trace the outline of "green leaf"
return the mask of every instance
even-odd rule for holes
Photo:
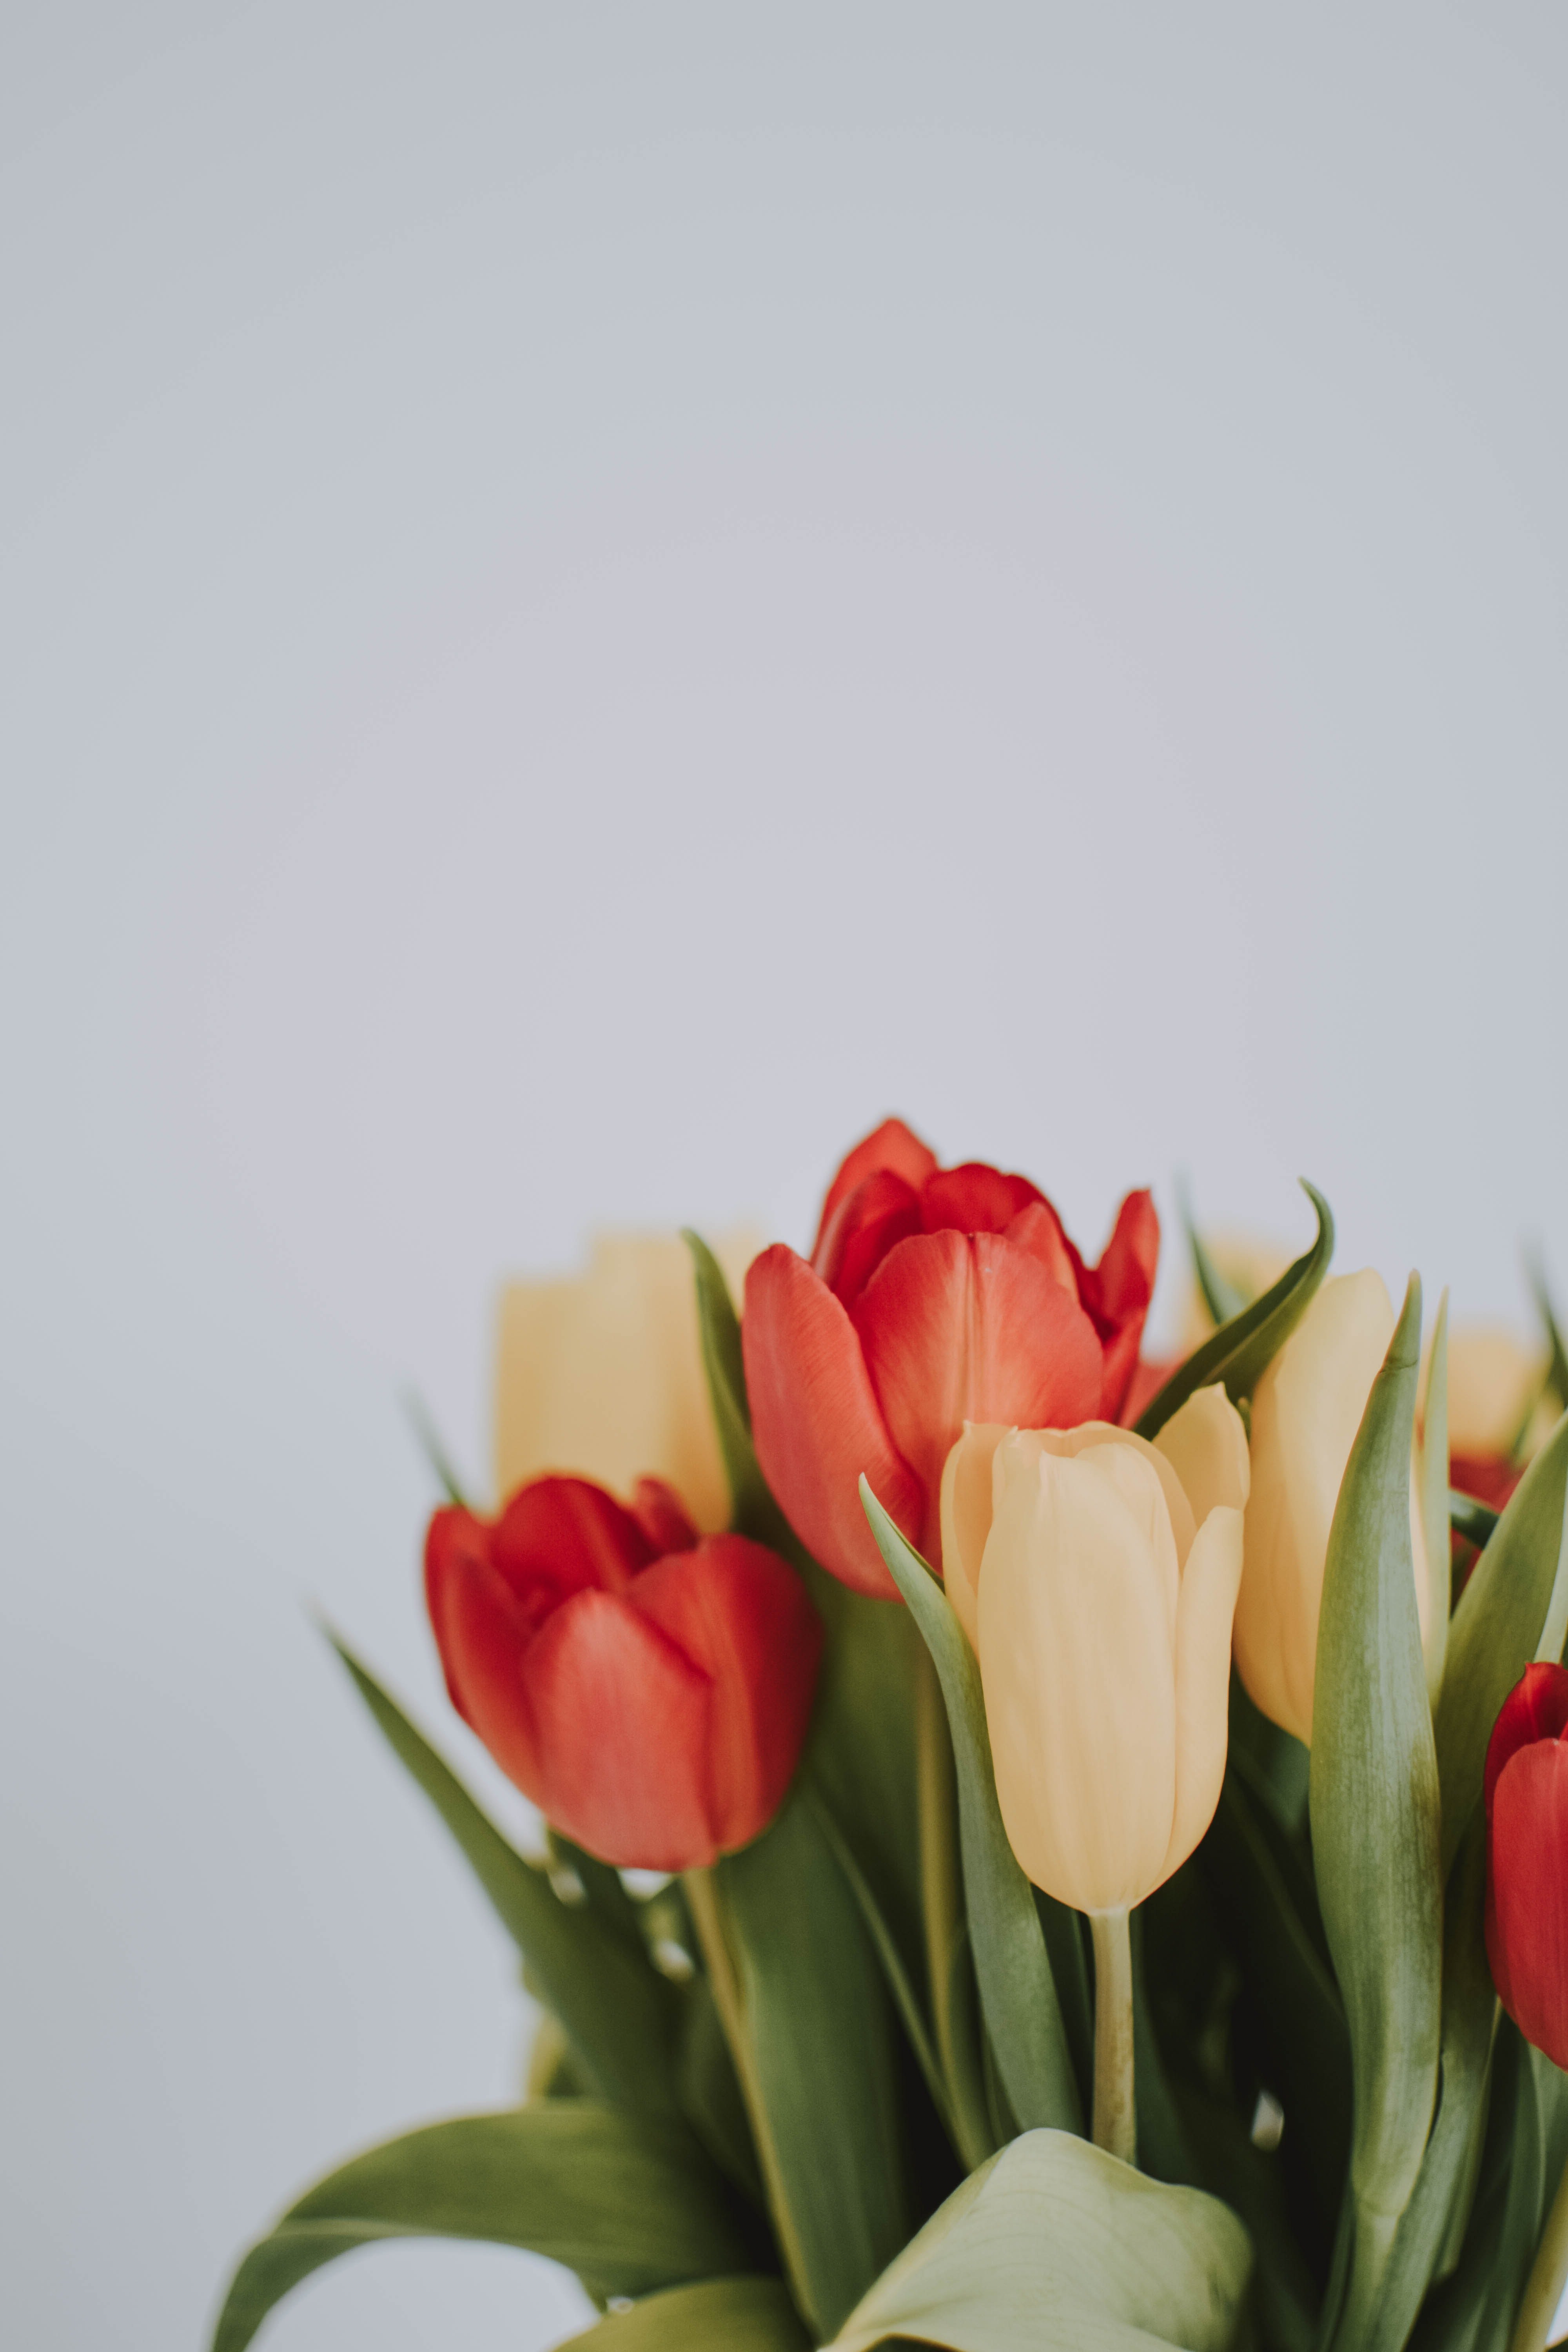
[[[1234,1320],[1248,1303],[1247,1297],[1225,1278],[1214,1262],[1193,1217],[1184,1184],[1178,1186],[1178,1204],[1193,1263],[1194,1277],[1209,1316],[1216,1328]]]
[[[1156,2346],[1184,2347],[1184,2352],[1229,2352],[1252,2264],[1246,2231],[1226,2206],[1199,2191],[1157,2184],[1071,2134],[1035,2129],[1018,2137],[963,2183],[870,2291],[836,2339],[829,2352],[865,2352],[890,2339],[913,2338],[965,2352],[1152,2352]]]
[[[1467,1541],[1482,1549],[1489,1543],[1500,1522],[1500,1513],[1475,1498],[1450,1488],[1447,1499],[1451,1528]]]
[[[613,2315],[557,2347],[557,2352],[688,2352],[711,2347],[711,2352],[809,2352],[810,2341],[780,2280],[752,2276],[710,2279],[661,2292],[636,2304],[631,2310]]]
[[[438,1484],[451,1505],[466,1509],[471,1507],[430,1412],[416,1391],[410,1389],[404,1393],[405,1410],[416,1437]]]
[[[518,1853],[374,1676],[331,1630],[328,1634],[387,1741],[450,1831],[498,1916],[521,1949],[542,2003],[559,2019],[570,2046],[574,2070],[595,2093],[648,2116],[672,2116],[679,2105],[670,2053],[680,2003],[674,1989],[590,1903],[569,1906],[558,1899],[546,1871]]]
[[[1410,1517],[1411,1456],[1420,1329],[1420,1284],[1413,1276],[1400,1321],[1371,1394],[1345,1472],[1330,1534],[1320,1615],[1310,1757],[1310,1800],[1317,1890],[1350,2032],[1353,2084],[1352,2157],[1342,2229],[1349,2256],[1343,2305],[1331,2342],[1339,2352],[1368,2343],[1397,2225],[1415,2182],[1435,2108],[1440,2036],[1442,1881],[1439,1872],[1438,1780],[1418,1622]]]
[[[1313,1186],[1302,1180],[1318,1218],[1318,1234],[1311,1246],[1266,1293],[1225,1324],[1175,1371],[1146,1409],[1137,1424],[1137,1433],[1151,1440],[1186,1400],[1199,1389],[1222,1381],[1234,1403],[1248,1399],[1264,1370],[1297,1325],[1323,1279],[1334,1245],[1333,1220],[1327,1202]]]
[[[802,1798],[813,1812],[853,1895],[867,1930],[875,1948],[895,2004],[938,2112],[951,2132],[952,2126],[946,2084],[930,2030],[895,1940],[873,1893],[826,1800],[807,1784],[802,1785]]]
[[[1565,1556],[1564,1506],[1568,1496],[1568,1417],[1564,1415],[1525,1473],[1472,1571],[1453,1617],[1443,1683],[1435,1720],[1442,1807],[1442,1861],[1445,1876],[1482,1790],[1486,1749],[1501,1705],[1538,1651]]]
[[[763,1480],[756,1460],[745,1383],[739,1320],[722,1272],[706,1243],[693,1231],[683,1228],[682,1236],[693,1259],[701,1349],[717,1434],[731,1494],[731,1529],[768,1545],[798,1562],[801,1550]]]
[[[835,2326],[909,2235],[891,2016],[886,1985],[852,1893],[809,1798],[798,1786],[767,1832],[749,1847],[720,1860],[707,1881],[716,1895],[722,1936],[733,1958],[755,2133],[773,2219],[799,2301],[823,2336]]]
[[[1398,2224],[1374,2323],[1367,2340],[1373,2352],[1401,2352],[1440,2263],[1457,2206],[1473,2188],[1486,2118],[1486,2097],[1497,2003],[1485,1951],[1484,1906],[1486,1860],[1485,1823],[1479,1812],[1472,1817],[1449,1887],[1445,1937],[1441,2018],[1440,2097],[1437,2112],[1413,2193]]]
[[[939,1581],[893,1523],[862,1478],[861,1500],[879,1547],[930,1650],[943,1691],[957,1769],[964,1890],[982,2004],[1006,2098],[1021,2127],[1047,2125],[1076,2131],[1081,2128],[1081,2111],[1059,2006],[1030,1883],[1011,1852],[997,1801],[978,1664]]]
[[[1435,1706],[1443,1679],[1451,1609],[1451,1542],[1447,1496],[1449,1459],[1447,1416],[1447,1291],[1440,1298],[1432,1342],[1417,1458],[1419,1509],[1427,1577],[1427,1624],[1424,1648],[1429,1700]]]
[[[310,2272],[358,2246],[387,2238],[429,2235],[485,2241],[531,2249],[567,2265],[601,2294],[631,2294],[744,2267],[746,2256],[712,2172],[687,2136],[584,2100],[440,2122],[353,2158],[305,2194],[240,2263],[218,2321],[212,2352],[244,2352],[270,2309]]]

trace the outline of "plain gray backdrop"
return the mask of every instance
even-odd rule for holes
[[[445,1710],[416,1594],[427,1480],[396,1401],[416,1381],[478,1480],[496,1276],[571,1263],[594,1222],[721,1224],[748,1213],[798,1242],[839,1151],[893,1107],[944,1150],[1029,1171],[1095,1248],[1125,1187],[1189,1171],[1201,1210],[1300,1238],[1307,1172],[1340,1213],[1341,1262],[1452,1283],[1456,1314],[1526,1319],[1518,1244],[1538,1236],[1568,1283],[1563,1048],[1568,475],[1568,17],[1556,6],[561,5],[10,0],[0,23],[0,1033],[4,1039],[0,1725],[0,2263],[8,2341],[77,2352],[196,2347],[237,2246],[331,2159],[405,2124],[512,2095],[528,2030],[504,1942],[330,1662],[307,1608],[330,1611],[516,1823],[523,1817]],[[306,2287],[272,2324],[277,2352],[547,2345],[584,2310],[548,2264],[497,2250],[415,2245],[360,2255]]]

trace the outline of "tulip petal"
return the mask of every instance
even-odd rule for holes
[[[882,1257],[900,1240],[921,1230],[919,1192],[890,1170],[879,1170],[868,1176],[841,1202],[826,1225],[812,1262],[814,1270],[847,1306],[857,1297]]]
[[[914,1537],[931,1554],[940,1543],[936,1503],[942,1469],[966,1421],[1033,1428],[1070,1426],[1098,1409],[1101,1355],[1090,1320],[1034,1257],[996,1234],[963,1235],[948,1230],[903,1241],[882,1261],[852,1313],[889,1436],[929,1497],[926,1526]],[[896,1519],[900,1517],[870,1471],[872,1486]]]
[[[623,1590],[659,1552],[636,1517],[604,1488],[586,1480],[565,1476],[546,1476],[529,1483],[513,1496],[492,1528],[490,1556],[495,1569],[527,1607],[539,1591],[548,1591],[550,1608],[575,1591],[595,1585],[614,1592]]]
[[[767,1484],[795,1532],[814,1557],[844,1582],[879,1598],[896,1598],[896,1589],[858,1507],[858,1478],[864,1472],[897,1523],[919,1541],[924,1504],[922,1491],[889,1435],[852,1322],[843,1306],[795,1252],[779,1244],[760,1255],[748,1272],[741,1337],[757,1458]]]
[[[1080,1258],[1065,1233],[1058,1215],[1049,1202],[1040,1198],[1023,1208],[1005,1227],[1005,1239],[1037,1259],[1050,1276],[1074,1299],[1079,1299]]]
[[[1152,1444],[1176,1471],[1199,1527],[1216,1507],[1244,1511],[1250,1491],[1250,1463],[1245,1425],[1220,1383],[1195,1391],[1163,1426]]]
[[[973,1162],[933,1173],[925,1182],[920,1196],[921,1224],[927,1233],[951,1229],[965,1234],[1004,1232],[1019,1214],[1031,1207],[1047,1205],[1039,1190],[1024,1177],[1005,1173],[987,1164]]]
[[[849,1151],[836,1174],[825,1199],[812,1259],[816,1260],[831,1219],[842,1202],[875,1171],[888,1170],[918,1191],[937,1169],[937,1157],[901,1120],[890,1117]]]
[[[1159,1250],[1159,1221],[1149,1192],[1130,1192],[1121,1204],[1112,1234],[1097,1267],[1083,1280],[1083,1297],[1096,1321],[1104,1348],[1104,1371],[1100,1410],[1107,1419],[1121,1418],[1137,1369],[1143,1328],[1153,1286]]]
[[[1239,1507],[1221,1505],[1208,1511],[1198,1529],[1182,1575],[1175,1638],[1176,1778],[1175,1811],[1161,1884],[1187,1858],[1208,1828],[1218,1802],[1226,1760],[1232,1628],[1243,1563],[1243,1516]]]
[[[1489,1958],[1500,1996],[1524,2036],[1560,2066],[1568,2065],[1568,1746],[1552,1738],[1515,1751],[1499,1775],[1492,1792],[1487,1938]]]
[[[1484,1769],[1484,1800],[1487,1815],[1490,1819],[1495,1787],[1504,1767],[1521,1748],[1542,1740],[1558,1740],[1568,1727],[1568,1671],[1556,1662],[1537,1662],[1528,1664],[1521,1678],[1507,1696],[1498,1715],[1489,1741]]]
[[[967,1423],[943,1465],[939,1504],[943,1578],[950,1601],[973,1650],[978,1648],[977,1595],[982,1559],[993,1516],[993,1468],[996,1448],[1010,1433],[1000,1423]]]
[[[553,1825],[594,1854],[618,1866],[672,1871],[711,1864],[720,1852],[710,1793],[709,1737],[713,1693],[710,1677],[632,1599],[595,1590],[582,1591],[558,1609],[531,1643],[521,1666],[539,1770],[529,1793]],[[475,1723],[491,1753],[521,1786],[503,1737],[510,1727]]]
[[[1176,1721],[1170,1596],[1178,1582],[1174,1547],[1158,1475],[1133,1449],[1095,1447],[1075,1459],[1020,1451],[1005,1442],[997,1453],[997,1500],[979,1586],[980,1662],[1000,1806],[1009,1840],[1027,1875],[1059,1900],[1089,1912],[1138,1903],[1158,1883],[1175,1814]]]
[[[554,1602],[553,1595],[542,1596],[542,1605],[530,1609],[494,1568],[490,1557],[491,1529],[465,1511],[453,1508],[436,1512],[426,1538],[425,1570],[426,1604],[449,1695],[456,1708],[520,1788],[533,1796],[541,1783],[541,1764],[522,1690],[521,1661],[537,1627]]]
[[[773,1552],[740,1536],[708,1538],[694,1550],[658,1562],[637,1580],[630,1603],[667,1633],[712,1679],[712,1699],[706,1743],[710,1818],[719,1849],[727,1853],[749,1843],[772,1821],[789,1785],[807,1727],[823,1641],[823,1628],[798,1574]]]
[[[679,1495],[664,1480],[655,1477],[639,1478],[634,1488],[631,1513],[654,1558],[691,1549],[699,1543],[699,1533],[690,1519]]]
[[[1091,1420],[1068,1430],[1022,1430],[1014,1433],[1015,1452],[1047,1453],[1058,1458],[1075,1459],[1089,1450],[1122,1446],[1149,1465],[1160,1481],[1171,1522],[1178,1568],[1184,1564],[1196,1531],[1196,1520],[1174,1466],[1152,1443],[1113,1423]],[[1173,1622],[1176,1591],[1173,1585],[1170,1599]]]

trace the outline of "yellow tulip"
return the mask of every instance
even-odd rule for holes
[[[1249,1461],[1242,1422],[1220,1387],[1193,1396],[1152,1444],[1108,1423],[1053,1433],[969,1426],[948,1457],[941,1493],[946,1587],[979,1660],[1002,1818],[1017,1860],[1033,1881],[1063,1902],[1091,1914],[1119,1914],[1143,1899],[1189,1855],[1213,1818],[1226,1763],[1231,1626],[1240,1577]]]
[[[1549,1361],[1542,1349],[1527,1348],[1506,1328],[1484,1325],[1460,1326],[1449,1332],[1447,1363],[1448,1436],[1453,1454],[1480,1460],[1510,1458],[1519,1445],[1524,1457],[1533,1454],[1552,1424],[1552,1401],[1542,1399]]]
[[[700,1531],[715,1532],[728,1524],[730,1501],[701,1362],[692,1261],[679,1236],[606,1234],[595,1237],[587,1274],[574,1278],[508,1284],[500,1300],[494,1441],[497,1489],[502,1498],[542,1471],[570,1472],[591,1478],[625,1495],[641,1475],[661,1476],[677,1489]],[[736,1233],[715,1244],[715,1254],[733,1292],[761,1242],[751,1234]]]
[[[1244,1575],[1235,1621],[1235,1660],[1246,1690],[1265,1715],[1305,1743],[1310,1742],[1319,1617],[1329,1536],[1342,1476],[1371,1391],[1394,1330],[1394,1311],[1380,1275],[1365,1270],[1326,1282],[1258,1384],[1251,1406],[1252,1488],[1246,1517]],[[1425,1645],[1430,1612],[1426,1554],[1420,1524],[1417,1478],[1412,1467],[1411,1532],[1418,1613]]]

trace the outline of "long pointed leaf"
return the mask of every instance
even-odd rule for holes
[[[708,1882],[717,1894],[719,1931],[732,1958],[756,2137],[773,2219],[798,2298],[823,2336],[832,2330],[908,2236],[911,2218],[907,2208],[889,1995],[855,1899],[805,1790],[797,1788],[767,1832],[749,1847],[720,1860]]]
[[[557,1897],[546,1871],[520,1855],[471,1798],[465,1787],[369,1671],[334,1633],[328,1634],[386,1741],[449,1829],[492,1906],[523,1955],[543,2003],[562,2022],[578,2074],[598,2094],[649,2116],[673,2116],[679,2106],[670,2055],[680,2002],[674,1988],[587,1904],[569,1907]]]
[[[1148,1406],[1137,1424],[1138,1433],[1151,1440],[1187,1399],[1200,1388],[1222,1381],[1234,1403],[1248,1399],[1266,1368],[1300,1320],[1321,1282],[1332,1253],[1335,1228],[1328,1203],[1311,1184],[1301,1180],[1318,1217],[1318,1234],[1310,1248],[1291,1265],[1273,1286],[1222,1327],[1179,1367]]]
[[[861,1479],[861,1500],[879,1547],[931,1654],[946,1703],[957,1768],[965,1897],[984,2012],[1009,2104],[1021,2126],[1048,2126],[1080,2130],[1081,2112],[1059,2005],[1030,1885],[1008,1844],[998,1805],[978,1664],[941,1585]]]
[[[426,2127],[357,2157],[307,2192],[244,2258],[231,2285],[213,2338],[213,2352],[243,2352],[273,2306],[310,2273],[358,2246],[386,2238],[428,2235],[479,2240],[531,2249],[564,2263],[603,2294],[632,2294],[745,2266],[746,2256],[710,2169],[687,2137],[585,2100],[455,2119]]]
[[[1340,2352],[1368,2343],[1396,2227],[1415,2185],[1435,2107],[1440,2034],[1442,1885],[1438,1864],[1438,1785],[1416,1602],[1410,1517],[1411,1454],[1420,1332],[1420,1285],[1413,1276],[1398,1327],[1375,1381],[1345,1472],[1329,1539],[1318,1638],[1310,1789],[1315,1871],[1322,1916],[1345,2009],[1352,2057],[1353,2123],[1346,2215],[1349,2263],[1343,2306],[1332,2342]]]

